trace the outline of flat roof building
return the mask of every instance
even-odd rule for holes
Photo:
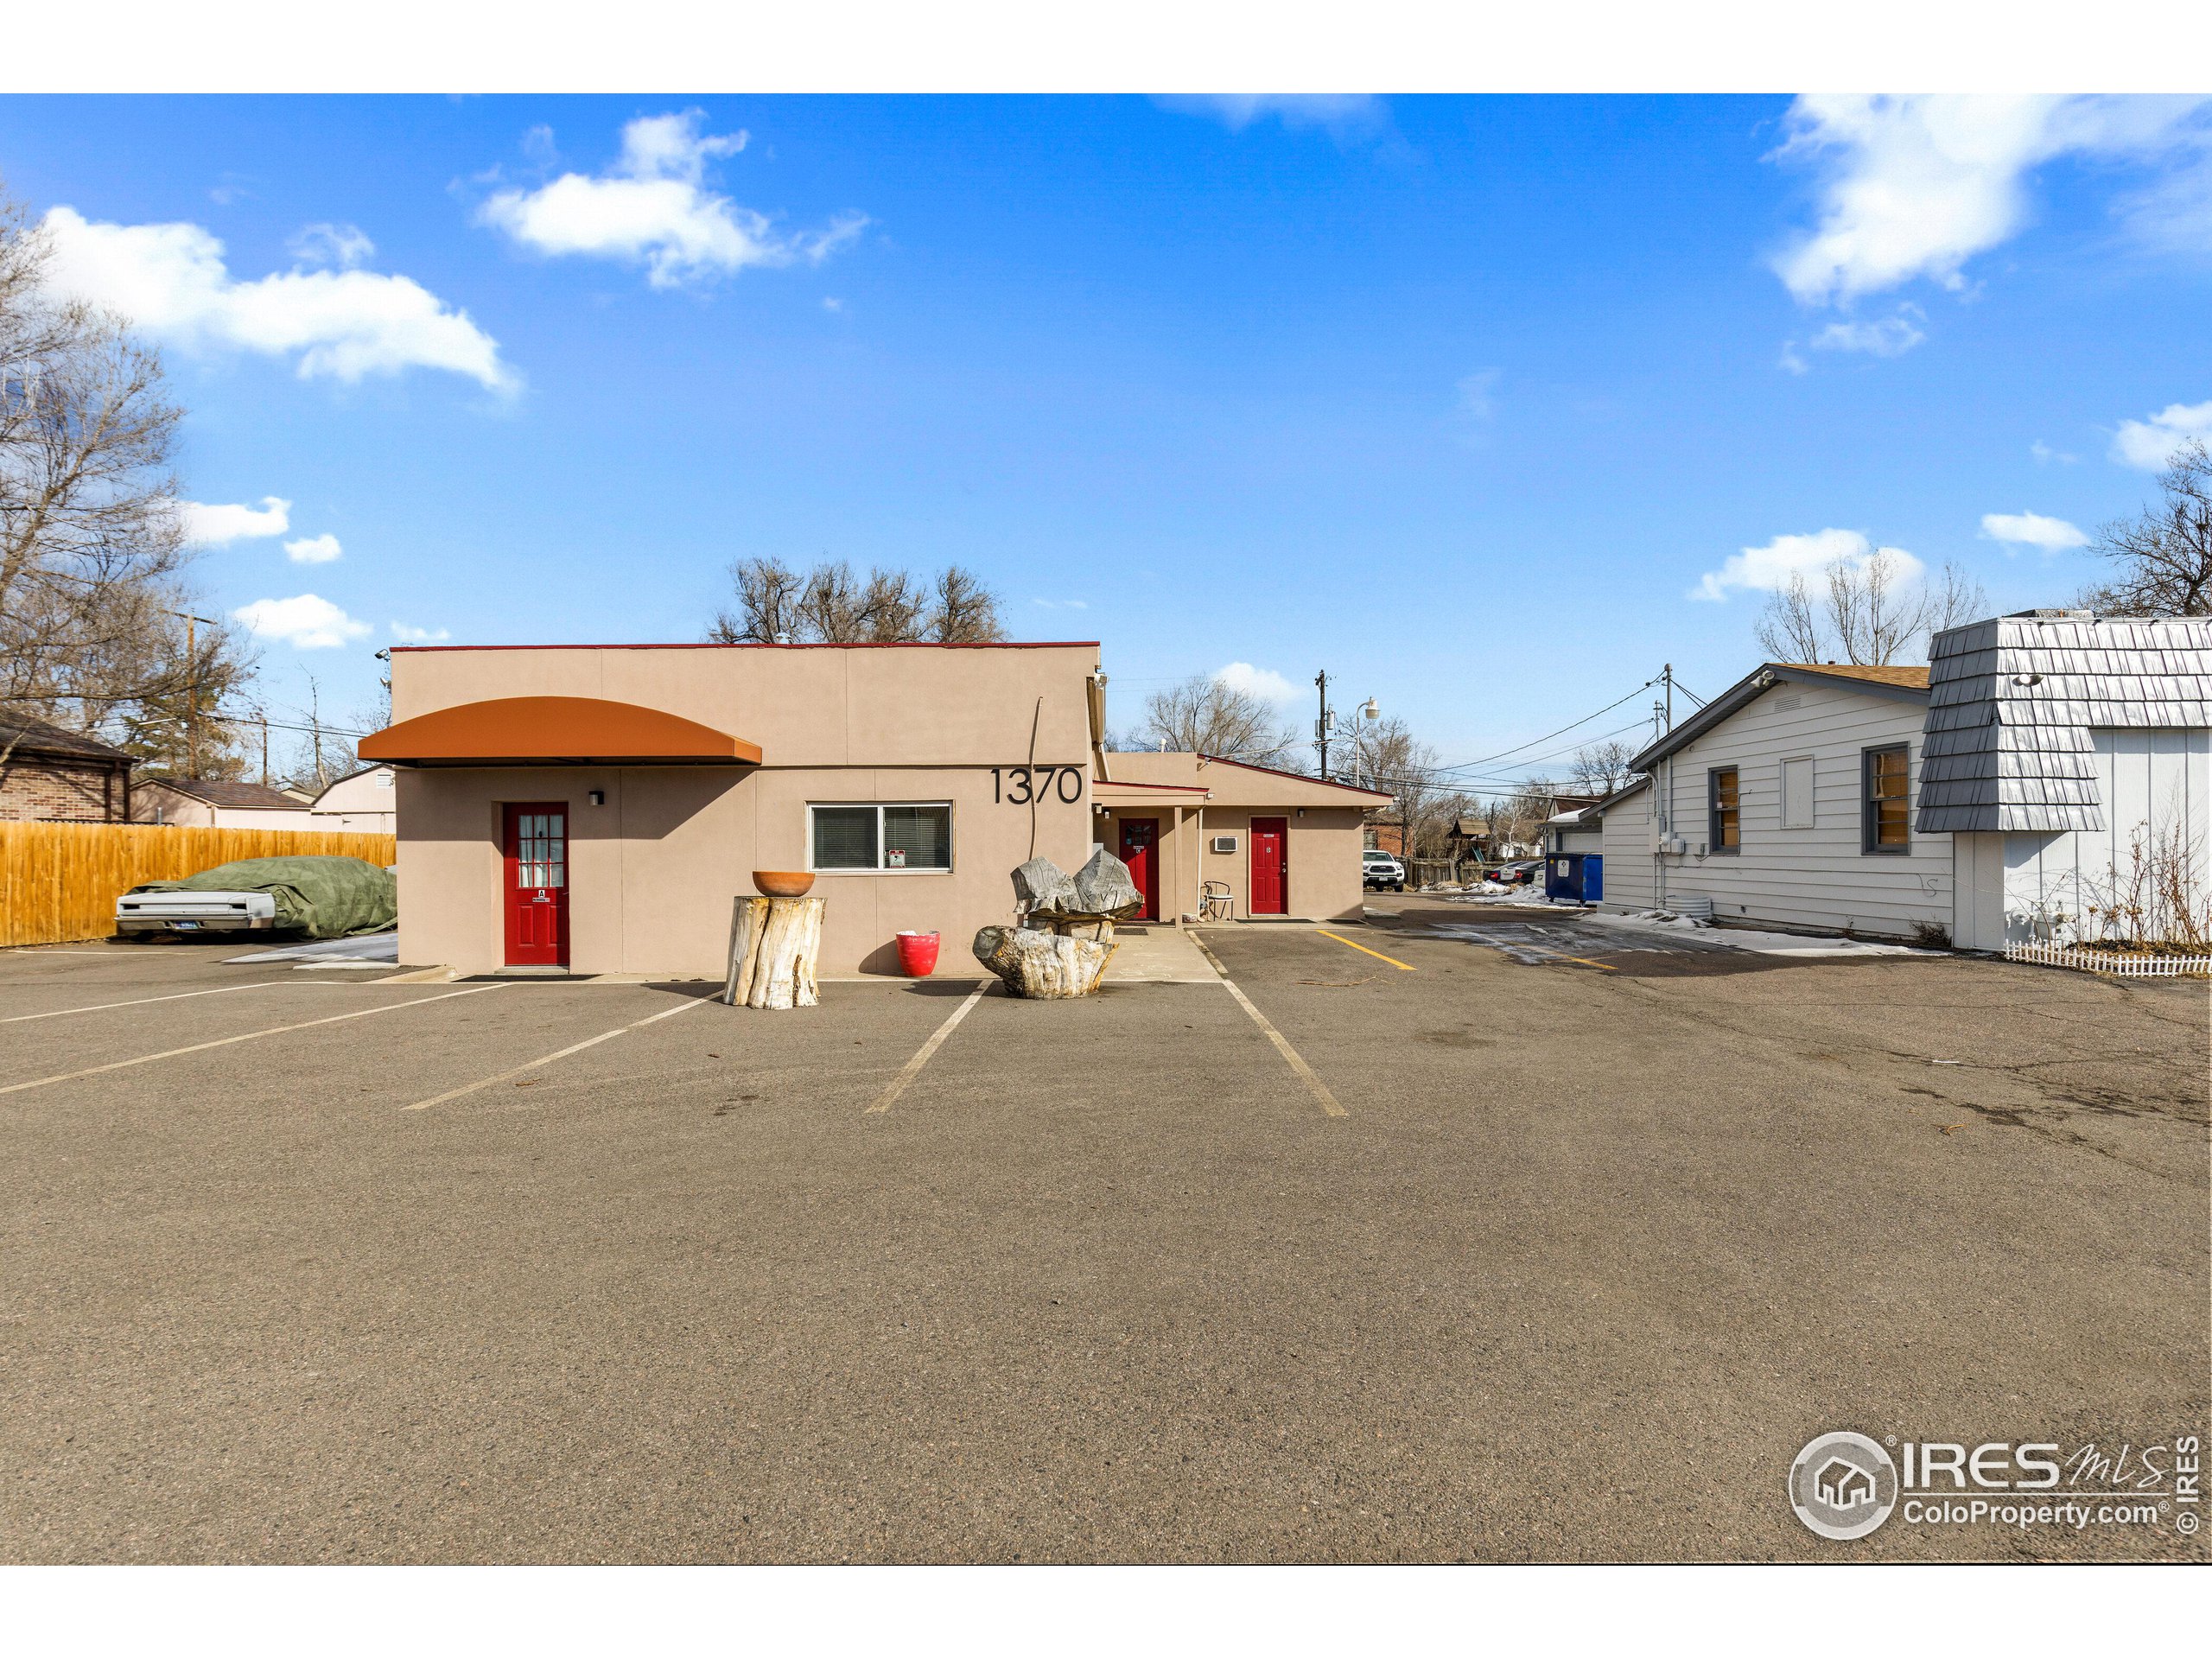
[[[1205,880],[1231,886],[1236,915],[1357,916],[1360,812],[1379,796],[1192,755],[1107,754],[1097,645],[1066,643],[969,645],[742,645],[395,648],[391,656],[394,724],[358,745],[363,761],[395,766],[403,959],[480,973],[510,969],[721,977],[734,898],[753,892],[753,870],[811,871],[827,903],[820,965],[823,973],[896,973],[899,931],[942,932],[945,970],[963,972],[975,930],[1012,918],[1011,870],[1034,854],[1074,871],[1098,845],[1133,851],[1155,916],[1171,923],[1198,912]]]

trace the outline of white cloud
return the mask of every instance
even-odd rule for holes
[[[1803,375],[1808,372],[1809,366],[1796,349],[1796,343],[1794,339],[1784,342],[1777,360],[1777,367],[1795,375]]]
[[[1720,570],[1705,574],[1689,598],[1724,602],[1732,589],[1775,593],[1785,588],[1794,574],[1816,578],[1838,559],[1853,568],[1861,568],[1878,556],[1889,560],[1894,576],[1902,582],[1917,580],[1926,573],[1923,561],[1900,548],[1875,546],[1859,531],[1831,528],[1807,535],[1781,535],[1762,546],[1745,549],[1727,558]]]
[[[300,650],[336,648],[372,633],[372,626],[348,616],[340,607],[311,593],[289,598],[258,600],[235,610],[232,614],[257,637],[283,641]]]
[[[1925,333],[1917,324],[1925,318],[1918,307],[1904,306],[1893,316],[1873,321],[1840,321],[1830,324],[1812,337],[1809,343],[1815,349],[1864,353],[1884,358],[1900,356],[1924,340]]]
[[[1980,522],[1983,537],[2012,546],[2033,546],[2049,554],[2088,545],[2090,537],[2069,521],[2026,512],[2017,514],[1985,514]]]
[[[1038,606],[1048,609],[1084,610],[1088,608],[1087,601],[1079,599],[1067,600],[1054,600],[1037,597],[1032,601]]]
[[[2182,445],[2193,438],[2212,443],[2212,399],[2193,406],[2175,403],[2144,421],[2125,420],[2120,424],[2111,447],[2112,459],[2147,472],[2162,470]]]
[[[339,539],[333,534],[326,533],[315,537],[289,541],[283,544],[283,550],[289,559],[296,563],[311,564],[333,562],[341,557],[342,550]]]
[[[389,626],[393,639],[408,643],[432,643],[447,640],[450,638],[449,631],[443,628],[431,629],[411,626],[394,620]]]
[[[1388,106],[1379,99],[1367,95],[1300,95],[1228,94],[1222,95],[1163,97],[1158,100],[1163,107],[1214,118],[1233,132],[1240,132],[1260,120],[1274,119],[1291,130],[1320,128],[1340,138],[1376,131],[1388,124]]]
[[[287,245],[295,257],[308,264],[350,269],[361,264],[375,251],[373,242],[356,226],[326,222],[308,226],[290,238]]]
[[[2195,159],[2202,143],[2197,101],[2185,99],[1968,96],[1823,96],[1800,97],[1787,117],[1788,137],[1776,156],[1813,162],[1824,171],[1818,226],[1777,256],[1774,268],[1801,303],[1844,302],[1920,277],[1961,289],[1964,262],[2016,235],[2030,217],[2027,177],[2036,167],[2066,154],[2150,161],[2181,148]]]
[[[232,278],[226,265],[223,244],[202,227],[187,222],[129,226],[89,221],[67,207],[57,207],[43,220],[54,247],[53,276],[61,289],[122,315],[143,331],[189,349],[228,348],[296,359],[302,378],[328,376],[346,383],[416,366],[465,375],[489,389],[507,390],[514,382],[492,338],[408,276],[357,270],[296,269],[245,282]]]
[[[289,531],[289,500],[271,496],[264,498],[260,509],[240,504],[208,505],[186,501],[180,505],[185,538],[193,543],[218,546],[235,540],[279,536]]]
[[[2046,465],[2055,461],[2064,466],[2076,464],[2079,458],[2075,454],[2057,450],[2037,439],[2030,445],[2031,454],[2038,465]]]
[[[1286,703],[1296,700],[1301,694],[1300,690],[1281,674],[1243,662],[1234,662],[1218,670],[1212,677],[1217,683],[1272,703]]]
[[[645,264],[651,285],[667,289],[754,267],[820,262],[858,235],[869,221],[858,213],[842,217],[817,232],[780,234],[766,217],[703,188],[707,162],[742,150],[747,135],[705,136],[697,130],[703,116],[696,111],[633,120],[624,129],[622,154],[611,174],[594,176],[569,172],[534,190],[504,189],[486,200],[479,217],[528,248],[547,256],[584,255]]]

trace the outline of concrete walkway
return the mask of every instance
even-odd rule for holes
[[[1173,926],[1148,925],[1143,932],[1116,931],[1116,951],[1105,970],[1105,979],[1118,982],[1190,983],[1217,983],[1218,977],[1199,950],[1192,936]]]

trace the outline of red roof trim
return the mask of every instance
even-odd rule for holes
[[[901,649],[963,650],[1099,649],[1098,641],[1035,641],[959,642],[905,641],[838,643],[807,642],[773,644],[757,642],[677,642],[619,644],[530,644],[443,645],[395,645],[388,648],[392,653],[409,652],[582,650],[656,651],[702,650],[824,650]]]
[[[1217,756],[1203,755],[1199,758],[1205,763],[1230,766],[1322,787],[1331,788],[1369,797],[1385,803],[1394,800],[1395,797],[1386,792],[1367,790],[1282,769],[1268,767]]]

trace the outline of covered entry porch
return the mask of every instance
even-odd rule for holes
[[[1194,921],[1357,920],[1363,916],[1362,825],[1366,810],[1389,803],[1389,796],[1313,778],[1188,753],[1112,751],[1103,755],[1107,775],[1092,779],[1093,842],[1128,863],[1154,919],[1182,925]]]

